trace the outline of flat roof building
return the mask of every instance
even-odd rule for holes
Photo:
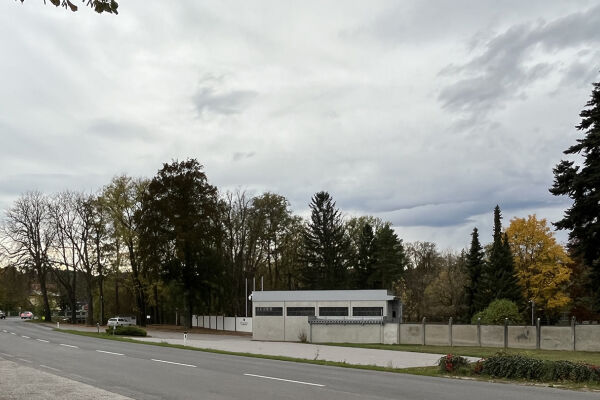
[[[395,318],[399,317],[399,302],[396,297],[383,290],[301,290],[299,291],[256,291],[252,293],[253,313],[253,339],[258,340],[289,341],[316,341],[312,336],[312,324],[348,325],[383,324],[384,319]],[[348,333],[353,331],[349,328],[344,331]],[[349,339],[359,340],[351,335]]]

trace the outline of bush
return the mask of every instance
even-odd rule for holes
[[[135,326],[117,326],[114,330],[114,335],[133,336],[139,336],[143,337],[147,336],[147,331],[142,328]],[[113,334],[113,327],[106,327],[106,333]]]
[[[523,379],[543,381],[562,381],[585,382],[596,382],[600,381],[600,367],[568,361],[545,361],[531,358],[519,355],[508,355],[503,353],[499,353],[483,361],[483,366],[481,373],[489,376],[516,379]]]
[[[438,362],[439,367],[441,372],[454,372],[459,369],[468,367],[469,364],[467,359],[458,355],[448,354],[448,355],[441,357]]]
[[[498,299],[500,300],[495,300],[484,310],[474,315],[472,319],[472,323],[477,323],[477,319],[481,317],[481,323],[488,324],[503,325],[506,317],[512,323],[520,324],[524,323],[523,317],[520,313],[516,304],[506,299]]]

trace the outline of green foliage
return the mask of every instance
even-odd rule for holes
[[[499,206],[496,206],[494,210],[494,221],[493,242],[491,246],[488,260],[484,265],[478,288],[476,292],[476,298],[475,303],[479,309],[485,308],[489,303],[495,299],[508,299],[519,305],[523,303],[522,291],[515,271],[512,253],[508,240],[507,235],[502,233],[501,214]]]
[[[568,196],[573,202],[570,208],[565,211],[564,218],[554,224],[559,229],[569,230],[570,248],[574,251],[574,255],[582,257],[586,265],[592,267],[593,271],[589,286],[594,293],[599,307],[600,305],[600,220],[598,216],[600,212],[600,82],[596,82],[594,86],[591,97],[584,110],[580,112],[581,122],[576,128],[584,133],[584,137],[577,140],[577,144],[573,145],[563,152],[567,155],[577,155],[584,161],[577,164],[573,161],[562,160],[554,169],[554,182],[550,192],[556,196]]]
[[[318,192],[313,197],[310,205],[311,211],[310,220],[303,233],[304,249],[302,258],[304,262],[303,283],[305,289],[346,289],[348,282],[348,261],[350,253],[350,244],[346,235],[340,212],[330,195],[326,192]]]
[[[370,288],[377,289],[385,289],[392,290],[394,286],[400,279],[403,273],[406,263],[406,258],[402,242],[389,225],[384,225],[376,234],[372,242],[373,252],[373,258],[372,271],[367,280]]]
[[[438,364],[440,372],[445,373],[449,372],[450,373],[455,372],[461,369],[465,369],[470,365],[467,359],[458,355],[451,354],[447,354],[439,359]]]
[[[471,316],[485,307],[483,304],[477,304],[483,300],[480,295],[478,297],[478,289],[480,291],[481,279],[485,264],[484,257],[484,252],[479,239],[478,229],[474,227],[472,234],[472,239],[470,248],[466,258],[466,268],[469,280],[466,289],[466,302],[469,309],[469,315]]]
[[[485,359],[481,371],[482,374],[497,377],[512,379],[524,379],[542,381],[562,381],[585,382],[600,382],[600,369],[598,366],[562,360],[556,361],[541,360],[519,355],[510,355],[503,353],[498,354]]]
[[[112,327],[106,327],[106,333],[124,336],[137,336],[144,337],[148,335],[145,329],[135,326],[117,326],[113,331]]]
[[[515,324],[520,324],[524,323],[523,317],[520,313],[516,304],[506,299],[499,299],[493,301],[487,308],[480,312],[475,314],[472,318],[472,323],[477,323],[477,319],[481,318],[481,324],[489,324],[500,325],[504,324],[505,318],[508,318],[509,322]]]
[[[102,13],[104,12],[112,14],[118,14],[118,5],[117,1],[113,0],[87,0],[87,5],[91,7],[98,13]],[[51,4],[57,7],[61,6],[74,12],[78,10],[78,7],[72,1],[68,0],[49,0]],[[25,0],[21,0],[22,4]],[[86,0],[82,0],[84,3]]]

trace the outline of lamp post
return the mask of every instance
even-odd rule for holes
[[[528,302],[531,303],[531,324],[533,327],[535,323],[534,322],[535,307],[535,303],[533,299]]]

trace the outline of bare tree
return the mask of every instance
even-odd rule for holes
[[[46,282],[51,267],[48,253],[54,238],[54,231],[47,197],[40,192],[32,191],[20,196],[6,213],[4,223],[1,228],[0,243],[2,250],[11,263],[21,269],[34,272],[39,283],[43,301],[44,316],[46,321],[50,321],[52,317]]]
[[[52,270],[54,275],[58,281],[64,288],[67,293],[71,311],[71,323],[77,323],[77,300],[76,296],[77,282],[77,271],[79,268],[80,258],[74,240],[77,235],[75,231],[77,215],[72,206],[74,196],[72,192],[62,192],[53,197],[50,204],[50,210],[54,231],[54,240],[52,245],[53,249],[51,253]]]

